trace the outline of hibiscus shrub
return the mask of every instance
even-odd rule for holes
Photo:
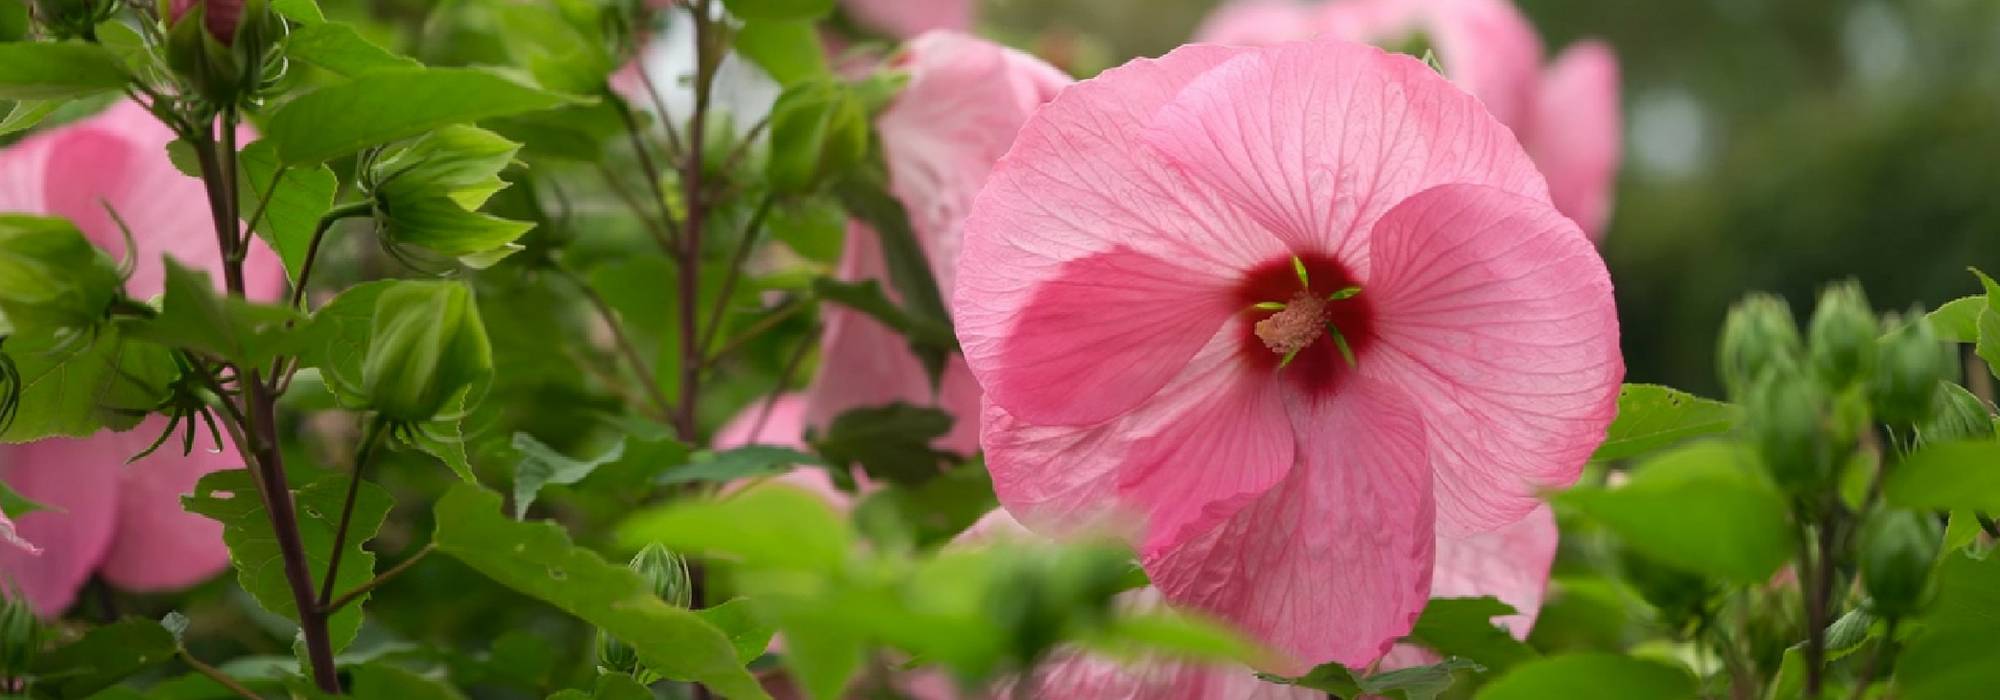
[[[30,35],[0,49],[0,686],[9,697],[728,698],[961,697],[1121,698],[1976,697],[2000,681],[1987,649],[2000,573],[1988,559],[2000,505],[1992,380],[2000,371],[2000,283],[1936,309],[1878,315],[1857,283],[1829,285],[1802,327],[1782,299],[1752,296],[1730,313],[1716,357],[1727,402],[1625,380],[1612,278],[1600,257],[1619,151],[1617,60],[1604,43],[1580,42],[1543,69],[1536,32],[1505,0],[1356,0],[1224,7],[1191,45],[1078,80],[1039,57],[971,35],[972,2],[863,0],[471,1],[420,7],[285,0],[32,0]]]

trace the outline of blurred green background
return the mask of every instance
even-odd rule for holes
[[[1617,287],[1630,381],[1661,382],[1714,395],[1713,341],[1727,306],[1749,290],[1781,293],[1804,315],[1823,282],[1857,277],[1882,311],[1935,305],[1977,289],[1965,266],[2000,267],[2000,0],[1516,0],[1542,33],[1551,53],[1580,38],[1601,37],[1616,47],[1624,77],[1625,155],[1612,224],[1602,246]],[[993,0],[985,16],[993,33],[1029,47],[1076,51],[1088,65],[1162,53],[1189,37],[1214,0]]]

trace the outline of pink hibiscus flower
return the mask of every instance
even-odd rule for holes
[[[906,90],[877,118],[890,174],[892,195],[902,202],[949,306],[961,242],[963,221],[972,200],[1029,115],[1071,81],[1066,76],[1037,59],[978,38],[952,32],[933,32],[912,40],[890,65],[910,74]],[[934,391],[922,367],[901,336],[866,315],[841,307],[826,308],[821,368],[806,395],[802,426],[825,428],[839,414],[856,408],[900,402],[916,405],[936,404],[959,419],[940,442],[939,447],[965,455],[977,451],[979,391],[959,357],[949,361],[939,391]],[[850,224],[837,276],[846,281],[874,279],[889,287],[877,233],[863,224]]]
[[[966,31],[972,28],[974,9],[974,0],[841,0],[841,6],[850,18],[868,28],[898,39],[911,38],[932,30]]]
[[[1252,49],[1199,44],[1128,64],[1070,88],[1029,120],[968,217],[955,301],[958,332],[970,369],[986,392],[983,442],[1001,504],[1037,531],[1054,532],[1110,508],[1141,517],[1141,560],[1169,602],[1223,617],[1295,660],[1291,672],[1329,661],[1365,666],[1406,633],[1430,594],[1435,532],[1461,536],[1512,524],[1539,506],[1538,491],[1572,483],[1610,422],[1623,369],[1610,281],[1591,241],[1550,205],[1544,181],[1508,130],[1468,96],[1410,57],[1332,40]]]
[[[1512,128],[1546,177],[1555,206],[1594,237],[1600,237],[1609,219],[1613,184],[1620,159],[1619,73],[1616,58],[1606,43],[1588,40],[1568,47],[1544,71],[1541,39],[1526,19],[1508,0],[1343,0],[1309,5],[1289,0],[1244,0],[1224,6],[1209,17],[1197,34],[1198,40],[1232,45],[1255,46],[1322,37],[1408,48],[1417,39],[1436,53],[1448,77],[1481,100],[1500,121]]]
[[[183,456],[171,445],[129,466],[124,462],[144,449],[165,427],[165,418],[153,417],[128,432],[0,447],[0,479],[28,498],[53,508],[17,517],[17,533],[42,551],[0,547],[0,577],[12,582],[41,615],[55,616],[72,604],[77,591],[94,572],[120,588],[144,591],[184,587],[210,577],[228,564],[218,523],[183,511],[179,500],[204,473],[242,466],[232,445],[217,453],[204,439],[193,454]],[[202,184],[178,172],[164,156],[173,134],[140,106],[122,102],[92,118],[30,137],[0,152],[0,211],[62,216],[74,221],[93,243],[117,256],[125,254],[125,242],[107,206],[132,227],[136,268],[126,284],[127,293],[140,299],[158,295],[163,289],[163,253],[220,279],[221,262]],[[257,298],[274,298],[284,287],[283,270],[275,255],[258,242],[245,264],[248,289]]]

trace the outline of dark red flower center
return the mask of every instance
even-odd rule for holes
[[[1360,283],[1338,260],[1322,254],[1306,254],[1278,259],[1254,267],[1237,286],[1236,299],[1250,323],[1244,324],[1240,355],[1253,366],[1272,371],[1313,395],[1330,395],[1353,369],[1348,354],[1357,362],[1365,361],[1366,349],[1373,341],[1373,316],[1367,292],[1355,293]]]

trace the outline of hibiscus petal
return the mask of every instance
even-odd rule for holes
[[[1619,67],[1610,47],[1601,42],[1589,41],[1572,45],[1556,58],[1543,79],[1531,123],[1523,133],[1523,142],[1548,179],[1551,196],[1557,208],[1578,223],[1592,238],[1601,238],[1611,212],[1613,183],[1621,156],[1621,119],[1619,103]]]
[[[989,399],[985,422],[986,459],[1000,503],[1030,526],[1045,534],[1100,523],[1107,518],[1136,518],[1145,525],[1140,540],[1147,551],[1172,546],[1213,527],[1283,480],[1293,463],[1292,430],[1276,385],[1239,362],[1240,334],[1248,330],[1234,325],[1216,334],[1157,395],[1116,419],[1085,428],[1035,425],[1018,419]]]
[[[1355,275],[1366,275],[1368,254],[1365,232],[1397,202],[1423,189],[1446,183],[1485,184],[1545,201],[1547,185],[1510,133],[1479,103],[1412,58],[1342,41],[1320,41],[1285,45],[1239,55],[1194,80],[1148,122],[1145,141],[1196,178],[1222,192],[1298,252],[1337,256]]]
[[[1142,146],[1134,128],[1194,77],[1241,50],[1214,46],[1188,46],[1157,60],[1138,60],[1066,89],[1025,124],[1008,156],[998,164],[968,218],[954,304],[957,330],[970,366],[989,396],[1008,412],[1038,423],[1087,424],[1114,416],[1158,391],[1208,339],[1230,310],[1193,303],[1199,289],[1223,303],[1236,273],[1285,255],[1282,245],[1255,223],[1177,173]]]
[[[120,435],[106,434],[84,439],[53,439],[20,445],[0,446],[0,478],[23,496],[51,508],[15,518],[16,532],[43,550],[37,555],[12,547],[0,547],[0,593],[18,591],[41,617],[57,617],[74,602],[78,591],[101,562],[114,534],[120,464],[131,455],[122,451]]]
[[[1374,271],[1363,286],[1376,312],[1374,350],[1359,363],[1362,372],[1410,391],[1428,424],[1441,528],[1456,534],[1484,531],[1519,519],[1538,506],[1537,491],[1572,484],[1611,422],[1624,369],[1618,346],[1618,322],[1608,274],[1594,247],[1574,224],[1543,202],[1484,187],[1455,185],[1432,189],[1408,199],[1383,218],[1373,231]]]
[[[1533,26],[1511,0],[1433,0],[1423,4],[1421,20],[1448,78],[1481,101],[1498,120],[1512,127],[1528,121],[1542,60],[1541,41]]]
[[[205,437],[197,441],[195,452],[183,456],[176,445],[167,445],[145,459],[125,466],[119,478],[118,513],[115,534],[101,568],[102,576],[121,589],[140,591],[169,590],[189,586],[214,576],[228,566],[229,556],[219,522],[185,511],[180,497],[193,493],[196,482],[207,473],[243,466],[232,440],[225,436],[223,450],[218,453]],[[155,417],[129,433],[118,434],[124,455],[138,454],[164,427],[164,419]]]
[[[1552,510],[1544,504],[1519,521],[1488,532],[1462,536],[1438,535],[1436,546],[1436,562],[1432,582],[1432,596],[1440,598],[1493,596],[1515,608],[1515,614],[1497,618],[1493,622],[1507,629],[1516,639],[1526,639],[1541,608],[1559,539],[1557,524]]]
[[[719,450],[754,444],[762,444],[798,448],[804,448],[804,424],[803,419],[806,403],[805,397],[797,393],[786,393],[769,402],[768,414],[766,410],[767,402],[761,398],[751,403],[719,429],[713,438],[714,447]]]
[[[1286,479],[1225,523],[1184,546],[1144,560],[1153,582],[1175,606],[1205,611],[1223,618],[1293,660],[1281,672],[1300,673],[1328,660],[1359,668],[1382,656],[1397,639],[1407,634],[1428,599],[1433,559],[1434,512],[1423,422],[1410,402],[1396,388],[1358,376],[1345,383],[1337,397],[1295,404],[1292,417],[1298,436],[1298,462]]]

